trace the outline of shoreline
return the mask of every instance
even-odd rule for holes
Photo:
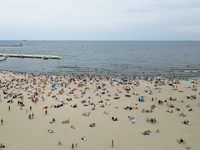
[[[16,71],[10,70],[0,69],[0,71],[5,71],[19,73],[23,73],[32,74],[39,75],[43,75],[52,76],[50,75],[57,76],[79,76],[83,75],[87,77],[91,76],[96,77],[102,78],[105,77],[114,78],[118,77],[116,78],[127,77],[133,79],[133,78],[143,80],[146,78],[155,79],[153,80],[161,78],[160,79],[170,80],[173,79],[188,80],[186,79],[193,80],[200,80],[200,77],[192,77],[188,76],[190,77],[184,76],[186,77],[181,76],[179,77],[175,76],[174,78],[174,76],[170,76],[166,77],[165,75],[163,76],[152,76],[146,75],[148,76],[143,76],[127,75],[123,75],[119,76],[119,75],[114,76],[104,75],[106,76],[102,75],[93,75],[88,73],[80,74],[71,73],[71,75],[67,74],[59,74],[58,72],[53,74],[51,73],[31,72],[26,72]]]

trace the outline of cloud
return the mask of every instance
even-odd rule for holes
[[[200,34],[200,26],[188,26],[186,27],[178,27],[178,31],[182,33],[195,33]]]
[[[126,12],[138,12],[143,13],[148,12],[146,13],[153,12],[158,12],[162,13],[163,12],[167,12],[180,11],[189,9],[200,8],[200,1],[198,0],[192,0],[194,1],[188,0],[175,0],[177,1],[171,0],[167,0],[169,1],[163,0],[154,0],[153,2],[151,1],[146,1],[146,3],[145,4],[145,0],[143,0],[143,4],[135,5],[133,5],[133,7],[127,9]]]

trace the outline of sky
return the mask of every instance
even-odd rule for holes
[[[200,0],[0,0],[0,40],[78,40],[151,40],[162,40],[200,40]]]

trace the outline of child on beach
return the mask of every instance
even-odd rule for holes
[[[1,126],[3,126],[3,119],[1,119]]]

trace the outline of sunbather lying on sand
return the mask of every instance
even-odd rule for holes
[[[173,113],[173,110],[168,109],[167,112],[172,113]]]
[[[72,125],[71,128],[74,129],[75,129],[74,125]]]
[[[49,129],[48,132],[50,133],[54,133],[54,131]]]
[[[110,106],[112,104],[108,102],[104,103],[108,106]]]
[[[109,113],[105,111],[104,110],[104,114],[108,115]]]
[[[152,132],[148,129],[146,132],[145,130],[143,134],[146,135],[150,135],[148,134]]]
[[[189,115],[182,113],[181,112],[180,116],[185,117],[187,117]]]
[[[91,112],[85,113],[85,112],[81,115],[86,116],[91,116],[93,114]]]
[[[90,127],[95,127],[95,123],[91,123],[93,124],[90,124]]]

